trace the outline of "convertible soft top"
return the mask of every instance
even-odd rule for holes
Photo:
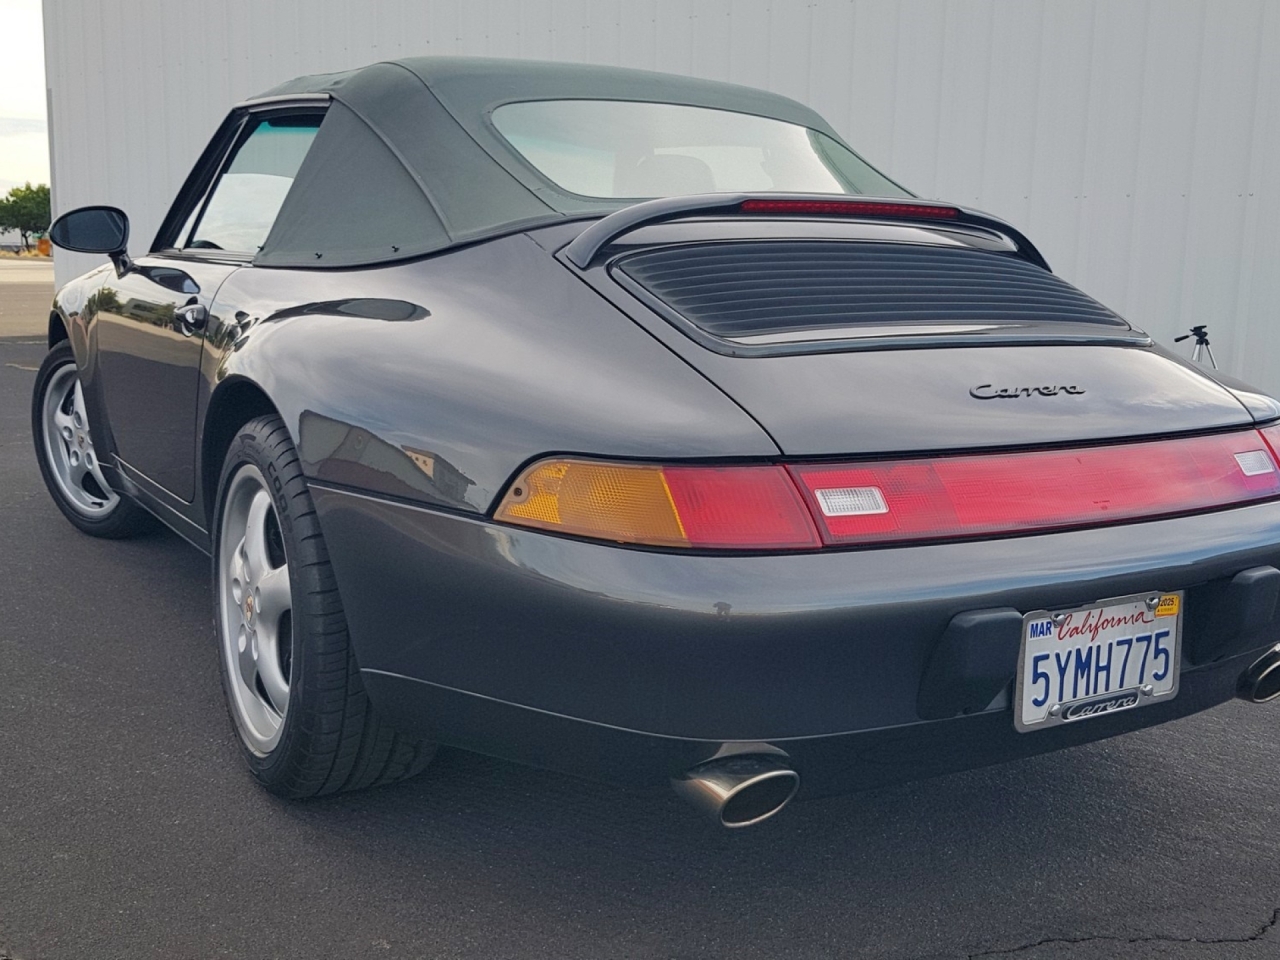
[[[573,216],[608,213],[630,202],[587,198],[563,191],[535,171],[492,126],[491,111],[508,102],[546,100],[630,100],[708,107],[776,119],[807,127],[844,142],[817,113],[788,98],[740,86],[622,68],[501,59],[428,57],[378,63],[347,72],[302,77],[271,89],[256,99],[309,94],[329,94],[331,105],[256,262],[273,266],[344,267],[403,259]]]

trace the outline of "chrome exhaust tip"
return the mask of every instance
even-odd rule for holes
[[[762,755],[736,755],[708,761],[671,780],[673,789],[702,813],[727,828],[740,828],[760,823],[777,813],[792,799],[799,787],[799,775],[776,757]]]
[[[1241,698],[1253,703],[1265,703],[1280,696],[1280,644],[1277,644],[1250,666],[1240,677],[1238,688],[1238,694]]]

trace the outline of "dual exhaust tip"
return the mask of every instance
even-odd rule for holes
[[[799,776],[781,757],[765,754],[743,754],[712,759],[671,780],[673,788],[703,814],[726,828],[740,828],[755,825],[775,815],[789,803],[799,788]],[[1238,697],[1253,703],[1265,703],[1280,697],[1280,642],[1252,664],[1238,679]]]
[[[1241,698],[1253,703],[1265,703],[1280,696],[1280,644],[1276,644],[1265,654],[1256,661],[1241,675],[1238,686],[1238,694]]]
[[[727,828],[740,828],[760,823],[778,813],[794,796],[799,787],[799,776],[780,757],[750,754],[730,756],[709,761],[672,780],[673,789],[702,813]]]

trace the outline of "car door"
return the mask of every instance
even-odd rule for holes
[[[265,239],[323,117],[315,110],[247,114],[237,131],[207,192],[185,200],[191,206],[180,231],[171,239],[160,238],[153,253],[136,261],[131,269],[101,290],[95,327],[100,393],[111,428],[114,450],[123,468],[162,488],[177,499],[190,504],[195,495],[195,433],[200,364],[204,338],[217,290],[231,273],[250,262]]]
[[[135,269],[101,288],[95,324],[100,388],[111,427],[116,455],[123,463],[186,502],[194,494],[193,435],[202,336],[214,295],[224,279],[239,266],[234,263],[178,262],[166,257],[150,256],[135,261]]]

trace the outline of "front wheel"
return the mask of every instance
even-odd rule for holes
[[[435,745],[398,734],[377,716],[365,693],[350,645],[340,598],[298,456],[280,417],[259,417],[239,429],[224,462],[218,492],[213,564],[215,622],[220,639],[222,675],[231,717],[251,772],[269,791],[296,799],[388,783],[417,773],[431,760]]]
[[[32,403],[32,430],[38,464],[47,489],[64,516],[82,532],[101,538],[116,539],[132,537],[153,530],[156,522],[143,508],[113,490],[103,474],[90,430],[76,359],[68,342],[62,341],[47,354],[37,374]]]

